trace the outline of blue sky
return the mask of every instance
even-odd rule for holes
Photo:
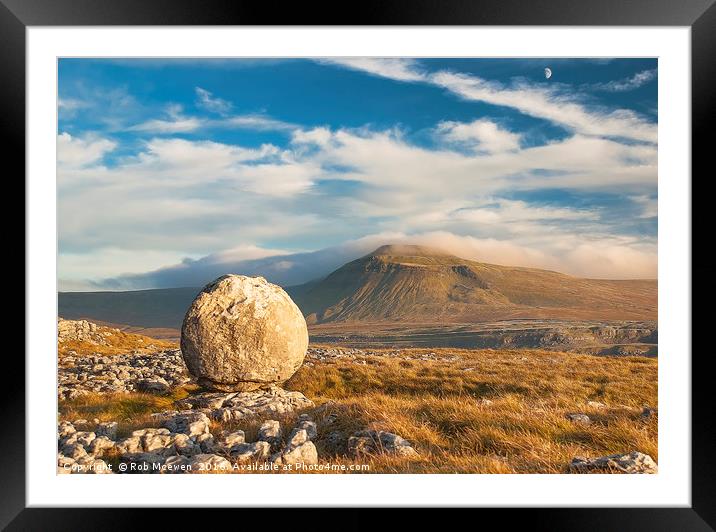
[[[432,244],[473,260],[553,269],[584,276],[614,278],[656,277],[657,221],[657,61],[653,59],[342,59],[99,60],[62,58],[59,62],[58,132],[59,289],[141,288],[207,282],[206,276],[222,270],[241,272],[249,260],[267,260],[282,283],[304,282],[306,273],[291,275],[300,254],[330,248],[340,257],[356,256],[390,240]],[[315,264],[320,275],[327,265]]]

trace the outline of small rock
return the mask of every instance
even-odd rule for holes
[[[107,450],[113,449],[115,445],[114,441],[105,436],[99,436],[91,442],[89,448],[89,452],[94,455],[101,455]]]
[[[658,412],[657,409],[648,407],[644,407],[640,415],[641,419],[649,419],[657,415]]]
[[[601,410],[607,408],[607,405],[603,403],[596,401],[588,401],[587,405],[592,408]]]
[[[162,426],[172,432],[177,433],[184,433],[193,436],[197,436],[201,434],[209,432],[210,419],[205,413],[197,411],[190,410],[179,412],[170,412],[157,415],[160,420],[163,416]]]
[[[640,452],[635,451],[627,454],[617,454],[591,459],[580,457],[575,457],[569,465],[569,472],[582,473],[593,471],[614,472],[634,474],[654,474],[658,472],[658,466],[650,456]]]
[[[69,444],[66,444],[62,447],[60,453],[66,457],[76,460],[83,457],[87,455],[87,451],[85,449],[81,444],[77,443],[73,443]]]
[[[313,465],[318,463],[318,455],[317,450],[313,442],[309,441],[305,441],[305,442],[295,447],[287,449],[278,456],[275,457],[273,461],[278,464],[290,464],[294,466],[298,464],[307,465]]]
[[[267,442],[274,448],[280,446],[282,432],[279,421],[273,420],[266,420],[259,429],[258,434],[258,440]]]
[[[310,420],[306,419],[301,419],[297,424],[289,436],[289,440],[293,438],[296,433],[302,430],[306,432],[306,436],[307,440],[315,440],[317,436],[318,432],[316,423]]]
[[[383,431],[366,430],[357,433],[348,439],[347,445],[349,454],[353,456],[359,456],[363,454],[374,454],[389,453],[407,457],[414,457],[418,455],[417,451],[405,440],[401,437],[395,434]]]
[[[222,441],[222,446],[228,448],[238,444],[245,443],[245,434],[243,430],[238,430],[224,435]]]
[[[576,424],[585,425],[591,425],[591,419],[587,415],[579,413],[571,413],[566,415],[567,419]]]
[[[125,465],[127,469],[123,470],[120,464],[120,471],[124,473],[135,474],[160,473],[166,457],[156,453],[141,452],[137,453],[123,454],[120,458],[120,463]]]
[[[119,453],[123,455],[128,454],[132,454],[141,453],[143,450],[141,441],[139,436],[133,436],[120,441],[119,441],[116,446]]]
[[[190,471],[191,467],[191,460],[185,456],[175,455],[167,458],[164,464],[164,468],[162,470],[163,473],[171,474],[175,474],[186,473]]]
[[[307,431],[303,429],[298,430],[294,429],[287,443],[287,448],[294,448],[299,446],[308,441]]]
[[[269,456],[271,447],[269,443],[265,441],[258,441],[253,443],[240,443],[233,446],[230,450],[230,455],[240,462],[249,461],[255,461],[266,460]]]
[[[225,458],[215,454],[200,454],[193,457],[191,464],[191,472],[194,473],[210,472],[215,471],[225,471],[233,469],[231,463]]]
[[[215,443],[214,436],[209,433],[201,433],[196,438],[196,444],[200,446],[202,453],[210,454],[214,452],[215,447]]]
[[[137,390],[142,392],[162,395],[167,393],[170,391],[170,387],[168,383],[163,379],[159,378],[157,379],[144,379],[137,381],[136,386],[135,384]]]
[[[103,423],[99,423],[95,431],[97,437],[105,436],[111,440],[116,440],[117,436],[118,422],[105,422]]]

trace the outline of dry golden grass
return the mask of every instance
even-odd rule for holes
[[[178,343],[137,334],[128,333],[109,328],[99,327],[101,331],[110,333],[103,338],[106,345],[90,343],[85,341],[71,340],[61,342],[58,346],[58,355],[60,359],[67,355],[78,356],[99,355],[103,356],[121,354],[133,351],[142,352],[152,352],[167,349],[178,349]]]
[[[336,359],[304,365],[284,387],[302,392],[319,406],[312,415],[321,428],[316,442],[322,462],[337,465],[368,464],[371,473],[563,473],[574,456],[593,456],[640,451],[658,460],[657,418],[641,419],[643,406],[657,407],[657,359],[636,357],[615,358],[531,350],[402,349],[403,358],[358,355],[355,359]],[[120,437],[138,428],[153,426],[149,414],[173,408],[173,402],[196,390],[193,386],[177,387],[168,397],[148,394],[91,395],[60,403],[60,419],[118,420]],[[402,435],[420,452],[419,458],[409,459],[386,455],[357,460],[345,456],[343,450],[327,445],[326,435],[333,430],[348,435],[365,428],[385,430]],[[212,425],[212,433],[217,434],[222,430],[244,430],[248,441],[254,441],[261,419]],[[586,413],[593,421],[586,427],[567,420],[567,413]],[[297,413],[276,417],[285,428],[294,425]],[[436,360],[410,359],[434,352]],[[589,400],[606,404],[606,408],[588,405]],[[330,415],[336,419],[329,426],[322,422]]]
[[[302,368],[287,384],[287,388],[301,391],[317,403],[328,403],[322,414],[337,414],[337,429],[348,433],[366,427],[395,432],[410,441],[420,453],[421,459],[408,461],[386,455],[371,459],[371,472],[494,473],[561,473],[574,456],[597,456],[638,450],[658,459],[656,419],[643,420],[640,415],[642,406],[657,407],[657,360],[639,357],[611,358],[530,350],[496,350],[414,349],[402,351],[416,356],[434,351],[439,359],[430,361],[375,357],[358,357],[354,360],[343,359]],[[576,425],[565,417],[569,413],[585,413],[593,420],[590,426]],[[608,408],[588,406],[589,400],[604,403]]]
[[[175,409],[174,402],[184,398],[198,389],[194,384],[173,388],[169,395],[158,395],[136,392],[132,393],[102,394],[95,393],[81,396],[72,400],[59,401],[58,421],[84,419],[91,423],[96,418],[101,422],[114,421],[118,423],[118,437],[125,437],[135,430],[148,427],[156,426],[156,422],[150,417],[152,413]]]

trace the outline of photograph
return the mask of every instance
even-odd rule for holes
[[[73,57],[56,58],[57,386],[57,468],[50,448],[48,474],[659,474],[658,360],[658,57]],[[665,359],[688,355],[665,351]]]

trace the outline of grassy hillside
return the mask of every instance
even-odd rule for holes
[[[346,264],[321,281],[294,288],[290,291],[310,323],[388,321],[466,323],[500,319],[526,318],[636,320],[655,320],[657,308],[657,283],[653,280],[633,280],[625,281],[582,279],[555,272],[536,269],[493,265],[470,261],[419,246],[383,246],[371,254]]]

